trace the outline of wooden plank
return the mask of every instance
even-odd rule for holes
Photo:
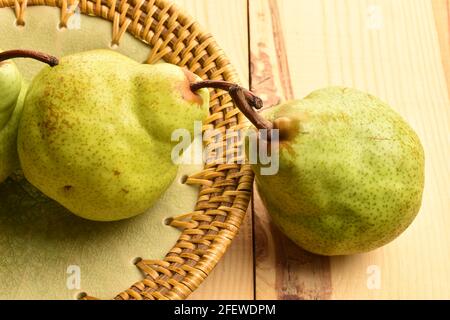
[[[411,227],[394,242],[374,252],[348,257],[325,258],[307,254],[294,246],[273,227],[260,200],[256,196],[254,206],[255,223],[256,295],[257,299],[327,299],[381,299],[450,298],[450,237],[447,231],[450,227],[450,171],[448,164],[450,145],[448,130],[450,126],[450,104],[442,58],[446,51],[440,51],[444,41],[440,31],[440,43],[436,27],[436,5],[434,12],[431,0],[347,0],[343,1],[323,0],[319,1],[297,0],[250,0],[251,83],[254,90],[263,97],[268,106],[291,97],[301,98],[315,89],[330,85],[342,85],[354,87],[373,93],[391,104],[416,130],[423,142],[426,154],[426,185],[421,212]]]
[[[297,247],[285,237],[270,223],[270,219],[258,196],[256,196],[254,206],[256,234],[255,232],[256,284],[256,299],[323,299],[329,297],[331,281],[329,263],[328,259],[311,255]],[[251,77],[252,89],[264,99],[268,107],[281,101],[294,98],[291,73],[287,55],[286,39],[290,37],[290,30],[284,29],[277,1],[250,1],[251,41],[251,58],[252,70]],[[315,276],[316,271],[319,276]]]
[[[299,248],[283,235],[273,226],[256,190],[255,191],[254,213],[255,229],[256,290],[256,299],[326,299],[330,297],[331,291],[331,277],[329,259],[313,255]],[[291,66],[288,56],[287,43],[296,29],[286,28],[279,7],[281,1],[269,0],[254,0],[250,1],[251,76],[252,89],[264,100],[266,106],[269,107],[283,100],[293,99],[295,95],[292,81],[297,73],[291,71]],[[301,3],[297,1],[286,3],[291,9],[298,10]],[[311,6],[315,6],[313,2],[309,2]],[[296,20],[291,20],[292,24]]]
[[[447,86],[449,95],[450,97],[450,0],[433,0],[432,2],[437,31],[439,39],[441,51],[441,57],[447,82]]]
[[[182,7],[194,17],[212,34],[231,60],[238,72],[243,85],[248,85],[248,67],[249,63],[248,58],[247,4],[245,1],[239,0],[224,1],[220,0],[176,0],[175,2]],[[254,295],[253,278],[253,257],[252,252],[253,248],[252,239],[251,211],[250,209],[239,234],[222,260],[198,290],[192,295],[190,299],[253,299]]]

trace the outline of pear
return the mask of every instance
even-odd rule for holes
[[[17,130],[24,98],[26,90],[22,84],[22,76],[14,63],[10,61],[0,62],[0,183],[4,181],[18,166],[19,163],[17,153]]]
[[[171,139],[172,131],[185,128],[192,134],[195,121],[203,121],[209,113],[209,91],[205,89],[195,93],[190,90],[189,84],[199,77],[177,66],[165,63],[153,65],[144,65],[111,50],[96,50],[67,56],[59,60],[55,59],[35,77],[28,90],[18,134],[18,149],[21,165],[25,176],[33,185],[47,196],[56,201],[78,216],[95,221],[114,221],[129,218],[144,212],[153,206],[176,177],[177,169],[171,158],[171,151],[174,143]],[[34,56],[17,54],[17,57]]]
[[[257,187],[273,221],[289,238],[301,247],[313,253],[330,256],[355,254],[373,250],[390,242],[401,234],[412,222],[420,209],[424,185],[424,151],[418,136],[408,124],[388,105],[372,95],[351,88],[332,87],[315,91],[302,100],[290,101],[258,114],[239,88],[233,87],[230,93],[238,106],[258,129],[267,129],[274,134],[278,130],[279,139],[264,139],[264,135],[260,134],[260,146],[269,150],[275,150],[271,155],[273,159],[279,158],[279,171],[275,174],[265,175],[261,161],[251,164],[255,173]]]

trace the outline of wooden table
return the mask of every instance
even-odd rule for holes
[[[247,84],[263,98],[269,107],[281,100],[302,97],[314,89],[330,85],[344,85],[358,88],[375,94],[393,105],[410,123],[420,135],[426,151],[426,186],[421,213],[411,227],[397,240],[376,251],[355,256],[330,258],[312,255],[298,248],[275,229],[256,193],[240,234],[213,273],[191,298],[200,299],[413,299],[450,298],[450,171],[449,167],[450,133],[450,0],[176,0],[213,33],[240,73],[243,84]]]

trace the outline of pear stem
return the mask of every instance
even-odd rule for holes
[[[250,105],[247,100],[245,93],[245,89],[237,85],[233,85],[229,90],[229,93],[236,105],[240,110],[252,123],[256,128],[260,130],[264,129],[268,131],[268,138],[271,134],[270,132],[273,128],[273,124],[269,121],[264,118],[255,111]]]
[[[206,80],[191,84],[191,91],[195,92],[203,88],[209,88],[220,89],[229,92],[231,88],[237,86],[235,83],[225,81],[215,80]],[[263,103],[261,99],[252,92],[242,87],[241,87],[244,93],[246,99],[251,106],[256,109],[260,109],[263,107]]]
[[[223,81],[207,80],[191,84],[191,90],[195,92],[200,89],[205,88],[212,88],[224,90],[228,92],[238,108],[252,123],[258,130],[265,129],[267,130],[270,138],[270,132],[273,128],[273,124],[259,115],[255,109],[260,109],[264,106],[262,100],[252,92],[234,83]]]
[[[58,58],[48,54],[36,51],[30,50],[25,50],[20,49],[16,50],[12,50],[8,51],[0,52],[0,62],[12,59],[19,58],[30,58],[47,64],[52,67],[53,67],[59,64],[59,60]]]

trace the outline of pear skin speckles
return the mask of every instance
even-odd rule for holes
[[[411,128],[394,110],[374,96],[349,88],[332,87],[316,91],[304,99],[285,103],[264,114],[272,120],[282,117],[294,117],[299,114],[307,114],[296,137],[289,141],[289,147],[280,148],[280,169],[278,175],[261,177],[258,164],[254,166],[258,188],[273,220],[287,236],[306,250],[323,255],[345,255],[369,251],[389,243],[404,231],[412,222],[420,209],[424,184],[424,152],[420,140]]]
[[[186,84],[186,75],[182,68],[164,63],[153,65],[140,64],[116,52],[107,50],[95,50],[76,54],[62,58],[59,65],[53,68],[47,67],[36,76],[29,89],[19,130],[18,149],[23,170],[27,179],[42,192],[76,214],[87,219],[101,221],[114,221],[128,218],[144,212],[155,203],[175,178],[178,169],[171,159],[172,140],[171,135],[175,129],[186,129],[193,134],[194,121],[203,121],[209,113],[209,93],[206,89],[199,92],[201,104],[184,99],[181,90],[175,90]]]

